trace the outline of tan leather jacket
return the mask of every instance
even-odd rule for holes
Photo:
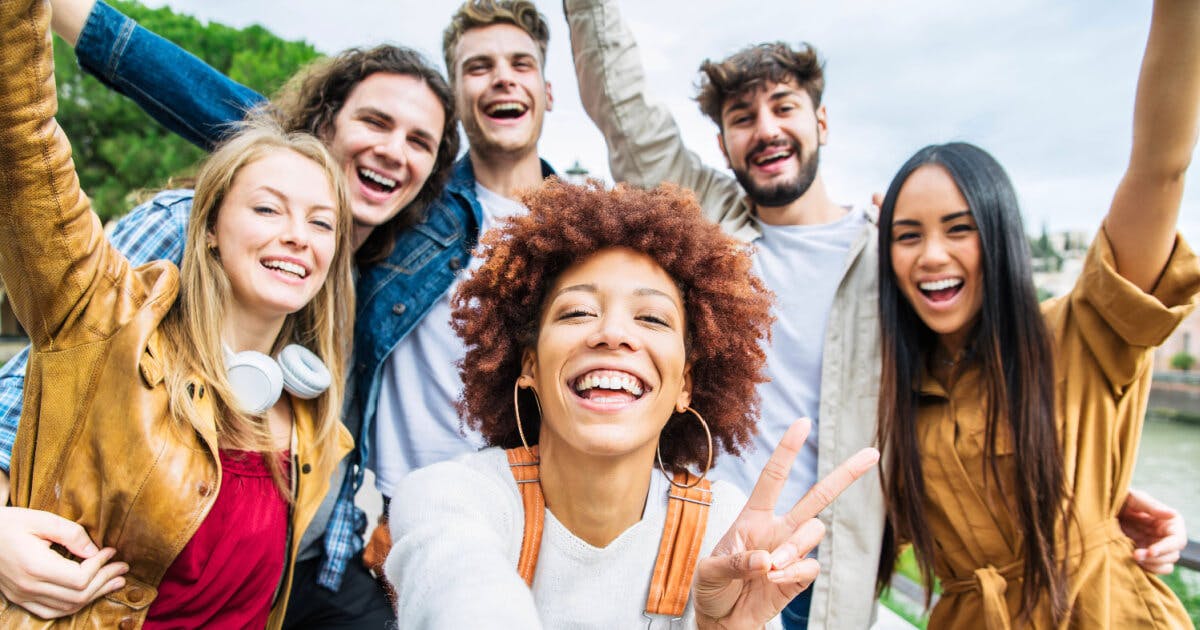
[[[669,109],[651,101],[638,47],[614,0],[564,0],[582,105],[605,137],[614,180],[648,188],[669,181],[694,191],[706,217],[717,223],[729,234],[751,244],[762,235],[751,202],[732,174],[706,166],[697,154],[688,149]],[[870,220],[853,245],[832,304],[825,333],[819,411],[818,478],[826,476],[844,459],[875,442],[880,358],[877,286],[877,233],[875,212],[867,211]],[[867,628],[874,622],[874,582],[880,554],[884,524],[883,494],[876,471],[870,471],[819,515],[828,530],[817,552],[822,572],[814,584],[809,630]]]
[[[49,9],[43,0],[0,1],[0,271],[15,313],[33,340],[22,417],[11,462],[12,505],[54,512],[81,524],[97,545],[117,548],[117,559],[130,563],[126,586],[65,619],[45,622],[0,599],[0,628],[135,628],[141,625],[161,578],[212,507],[221,480],[212,403],[202,383],[196,382],[192,399],[207,422],[199,433],[171,419],[162,375],[169,358],[162,353],[156,330],[180,289],[178,270],[167,262],[133,268],[107,241],[87,198],[80,191],[67,139],[53,119],[56,108],[49,34]],[[309,407],[295,400],[296,487],[287,570],[267,627],[280,627],[290,586],[292,561],[301,536],[327,490],[331,469],[317,469],[316,448],[337,448],[338,459],[351,449],[352,439],[340,425],[336,446],[313,444],[314,426]]]

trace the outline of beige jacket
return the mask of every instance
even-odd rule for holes
[[[179,271],[167,262],[135,268],[109,244],[74,171],[69,142],[53,118],[56,108],[49,28],[49,8],[43,0],[5,0],[0,7],[0,270],[16,315],[30,335],[33,347],[27,372],[24,405],[12,459],[12,505],[57,513],[82,525],[95,543],[118,549],[116,559],[130,563],[125,588],[100,599],[69,618],[44,621],[0,599],[0,628],[135,628],[141,625],[164,573],[207,515],[222,484],[212,400],[199,380],[194,383],[192,399],[206,422],[198,432],[171,419],[163,376],[171,359],[160,348],[158,326],[179,293]],[[337,448],[335,461],[349,451],[353,440],[342,426],[335,444],[316,444],[310,407],[295,401],[295,502],[291,512],[291,532],[303,532],[326,492],[332,467],[317,467],[317,448]],[[281,626],[299,535],[292,535],[284,578],[268,627]]]
[[[583,106],[605,136],[614,179],[647,188],[669,181],[694,191],[706,215],[733,236],[751,243],[762,235],[754,211],[738,182],[729,174],[707,166],[685,146],[679,130],[668,109],[647,100],[644,72],[635,42],[612,0],[565,0],[575,65]],[[842,275],[825,331],[818,453],[818,476],[828,475],[836,465],[863,447],[875,444],[880,355],[879,342],[876,229],[873,217],[854,245]],[[853,629],[870,627],[874,613],[874,582],[879,560],[884,522],[883,496],[877,475],[874,471],[856,483],[820,516],[829,530],[817,553],[823,571],[815,583],[809,628]]]

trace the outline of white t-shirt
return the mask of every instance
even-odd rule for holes
[[[433,628],[481,627],[496,628],[647,628],[643,613],[666,517],[668,482],[656,468],[646,471],[651,477],[643,518],[601,549],[577,537],[547,509],[532,590],[525,584],[516,570],[524,529],[524,507],[503,450],[493,447],[424,469],[402,480],[392,505],[390,524],[394,545],[385,564],[386,575],[397,591],[397,612],[406,627]],[[699,557],[707,557],[745,504],[745,495],[731,485],[716,481]],[[694,613],[689,600],[682,622],[669,627],[694,628]],[[766,626],[780,628],[778,617]]]
[[[385,496],[392,496],[399,480],[411,470],[449,459],[461,454],[479,449],[483,444],[481,436],[460,426],[460,418],[454,407],[464,388],[456,365],[465,357],[465,346],[451,327],[451,298],[463,276],[459,276],[409,334],[400,341],[384,363],[375,423],[375,445],[369,465],[375,472],[377,487]],[[476,183],[475,191],[482,208],[481,236],[503,218],[528,212],[525,206],[491,191]],[[482,259],[472,258],[467,274],[482,265]]]
[[[828,317],[853,244],[860,236],[868,219],[863,208],[854,208],[843,217],[831,223],[816,225],[761,225],[762,237],[755,241],[754,268],[777,298],[772,313],[777,317],[772,329],[772,342],[766,349],[766,374],[772,380],[759,386],[762,415],[750,449],[741,458],[723,457],[714,470],[714,478],[727,480],[746,492],[751,490],[768,458],[791,423],[802,416],[812,418],[812,430],[792,469],[778,503],[780,513],[789,508],[816,482],[822,359]]]

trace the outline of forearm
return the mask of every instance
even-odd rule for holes
[[[0,4],[3,23],[0,41],[0,113],[0,148],[6,165],[0,171],[0,271],[14,312],[36,345],[50,343],[86,291],[96,273],[104,266],[98,255],[104,234],[87,198],[81,193],[72,160],[69,142],[53,118],[57,105],[52,69],[48,6],[38,1],[13,1]]]
[[[246,113],[265,100],[261,95],[233,81],[203,61],[171,42],[145,29],[103,2],[96,2],[77,37],[76,53],[80,66],[110,88],[129,98],[167,129],[205,150],[210,150],[230,133],[232,124],[242,120]],[[68,0],[74,2],[95,0]]]
[[[1117,190],[1106,223],[1120,274],[1146,292],[1153,288],[1171,252],[1184,186],[1184,180],[1195,146],[1200,102],[1200,3],[1194,0],[1158,0],[1154,5],[1150,32],[1138,82],[1134,112],[1133,145],[1128,168]]]
[[[686,148],[675,120],[664,106],[646,100],[647,88],[645,74],[637,44],[614,2],[607,0],[568,0],[564,3],[570,28],[574,60],[581,99],[587,113],[604,135],[609,149],[610,166],[615,180],[650,188],[664,182],[673,182],[696,192],[707,212],[712,204],[705,204],[705,196],[735,185],[731,179],[704,165],[697,155]]]

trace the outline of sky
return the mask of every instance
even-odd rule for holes
[[[868,0],[817,3],[806,0],[624,0],[617,4],[639,42],[652,100],[667,106],[678,121],[688,146],[714,167],[726,168],[716,143],[716,126],[701,115],[695,103],[697,70],[703,59],[720,59],[748,45],[764,41],[811,42],[826,60],[826,93],[830,138],[821,153],[821,173],[834,199],[844,203],[867,203],[873,191],[883,191],[904,159],[926,144],[960,140],[976,143],[996,155],[1016,184],[1028,232],[1078,230],[1091,234],[1098,228],[1129,156],[1134,89],[1150,20],[1150,0],[1037,2],[1033,0],[912,0],[903,3]],[[146,0],[150,6],[169,5],[178,12],[239,27],[257,23],[288,39],[305,39],[323,52],[387,42],[416,48],[442,69],[441,33],[459,0],[357,0],[335,4],[320,0]],[[555,100],[539,146],[540,153],[561,172],[577,160],[595,176],[609,179],[604,141],[580,105],[561,0],[535,0],[552,27],[546,69]],[[1200,166],[1190,173],[1179,226],[1191,242],[1200,242]]]

